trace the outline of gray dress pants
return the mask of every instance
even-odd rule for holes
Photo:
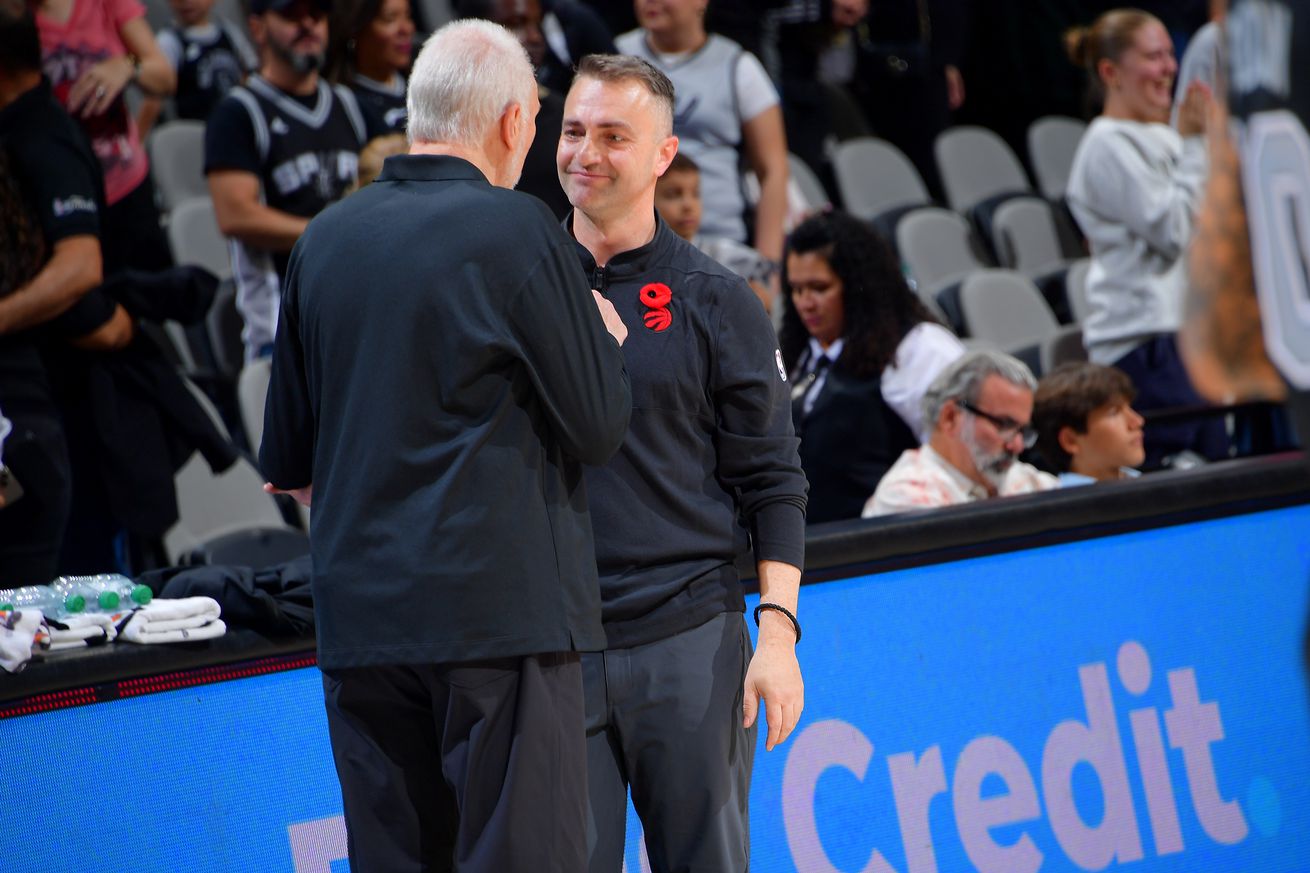
[[[641,820],[653,873],[745,873],[749,867],[748,799],[757,728],[742,728],[743,683],[752,648],[742,613],[724,613],[698,627],[650,644],[583,655],[589,794],[587,841],[590,873],[618,873],[622,869],[627,791],[631,787],[633,804]]]

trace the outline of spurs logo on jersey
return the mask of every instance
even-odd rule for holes
[[[343,87],[332,88],[320,81],[312,106],[307,106],[275,88],[260,77],[252,76],[246,85],[230,92],[247,108],[255,130],[256,142],[266,167],[263,178],[264,198],[268,205],[294,215],[311,216],[344,194],[357,176],[358,152],[366,140],[365,126],[353,94]]]

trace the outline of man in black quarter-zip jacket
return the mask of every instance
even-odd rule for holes
[[[428,40],[414,65],[408,98],[410,153],[388,159],[378,180],[315,217],[291,254],[275,347],[260,462],[273,487],[313,497],[312,585],[329,733],[340,778],[353,873],[435,869],[469,873],[575,873],[586,864],[584,707],[579,652],[604,646],[592,538],[580,463],[604,463],[622,442],[630,410],[630,391],[618,343],[626,333],[612,307],[589,290],[569,240],[541,201],[511,190],[533,136],[538,93],[527,56],[510,32],[486,21],[451,23]]]
[[[654,185],[677,151],[672,131],[673,86],[662,73],[638,58],[595,55],[584,58],[568,96],[557,160],[562,185],[575,209],[568,223],[593,286],[613,303],[630,330],[623,353],[633,387],[633,416],[622,449],[608,464],[585,470],[601,583],[607,650],[582,657],[587,713],[590,870],[611,873],[621,867],[627,787],[642,821],[652,870],[745,871],[749,866],[748,797],[759,703],[765,701],[769,750],[786,738],[799,719],[804,693],[794,647],[801,633],[795,612],[803,555],[806,488],[791,424],[786,378],[768,317],[745,282],[675,235],[654,213]],[[752,655],[734,560],[754,546],[762,597],[759,649]]]

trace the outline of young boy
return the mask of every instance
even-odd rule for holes
[[[1036,446],[1044,459],[1059,472],[1062,486],[1078,485],[1138,476],[1136,467],[1144,461],[1143,418],[1130,406],[1137,393],[1127,375],[1112,367],[1089,363],[1063,364],[1041,380],[1035,395],[1032,422],[1038,435]]]
[[[663,219],[676,234],[689,242],[711,258],[746,280],[768,310],[770,297],[767,287],[776,268],[754,249],[729,238],[703,235],[699,233],[702,211],[700,195],[700,169],[691,158],[679,153],[673,159],[665,173],[657,182],[655,196],[656,209]]]
[[[239,27],[217,16],[210,15],[214,0],[168,0],[176,23],[162,30],[156,35],[159,45],[177,72],[177,89],[173,101],[175,118],[205,121],[212,110],[233,86],[241,83],[247,74],[258,67],[258,57],[245,34]],[[158,114],[160,106],[158,99],[148,98],[141,114],[143,120],[153,123]]]

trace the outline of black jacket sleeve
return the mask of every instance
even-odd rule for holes
[[[286,280],[283,286],[279,321],[275,338],[269,387],[265,406],[264,433],[259,452],[260,468],[267,480],[279,489],[300,488],[312,484],[316,429],[306,373],[297,310],[300,242],[291,253]]]
[[[718,472],[725,486],[736,492],[741,513],[750,525],[756,560],[777,560],[803,569],[807,483],[801,467],[790,412],[789,392],[775,336],[767,315],[742,281],[721,298],[711,385],[717,420]]]
[[[561,240],[524,281],[510,303],[508,317],[532,381],[555,434],[568,454],[587,464],[602,465],[618,450],[625,436],[631,411],[631,389],[620,347],[604,326],[570,240]]]

